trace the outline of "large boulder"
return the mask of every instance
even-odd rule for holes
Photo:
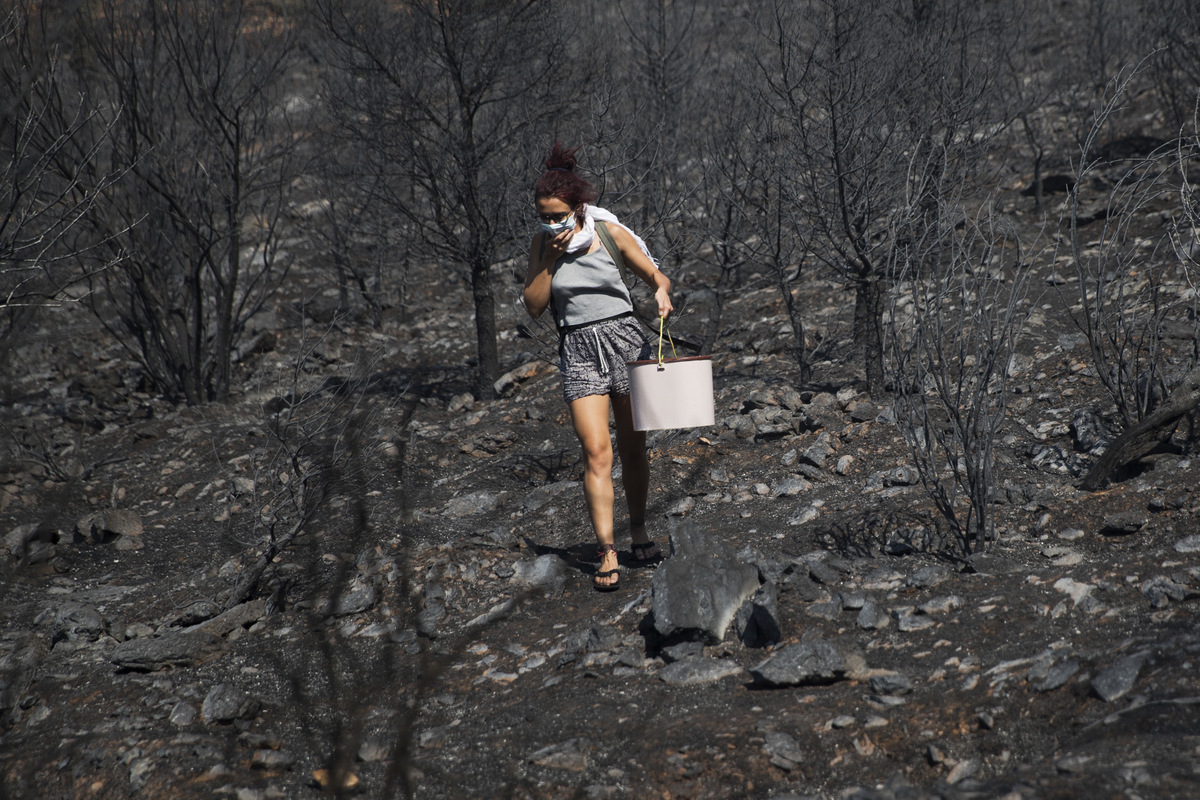
[[[671,555],[655,572],[652,587],[652,607],[655,629],[665,637],[698,637],[714,642],[722,641],[738,610],[760,587],[758,568],[740,560],[719,536],[678,523],[671,532]]]

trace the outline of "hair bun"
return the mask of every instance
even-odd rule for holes
[[[576,154],[580,147],[568,148],[561,143],[556,141],[549,156],[545,161],[546,169],[557,170],[573,171],[577,163]]]

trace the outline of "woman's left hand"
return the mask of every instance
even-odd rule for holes
[[[669,287],[660,286],[656,291],[654,296],[658,309],[658,313],[661,318],[667,318],[674,309],[669,296]]]

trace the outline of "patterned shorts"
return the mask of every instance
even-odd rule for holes
[[[626,395],[630,392],[626,361],[649,359],[650,347],[635,316],[625,316],[614,319],[604,320],[565,332],[560,349],[560,368],[563,378],[563,398],[568,403],[586,396],[611,394]]]

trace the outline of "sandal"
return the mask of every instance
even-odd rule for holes
[[[651,539],[647,541],[640,543],[635,542],[631,543],[630,551],[634,561],[640,564],[651,564],[659,562],[663,559],[663,555],[661,551]]]
[[[620,582],[620,575],[619,568],[610,570],[600,571],[598,566],[593,583],[594,587],[597,591],[606,592],[614,591],[619,588]],[[597,550],[597,558],[602,565],[606,555],[611,552],[615,557],[617,553],[615,545],[611,544],[601,545]],[[614,578],[611,583],[599,583],[600,579]]]

